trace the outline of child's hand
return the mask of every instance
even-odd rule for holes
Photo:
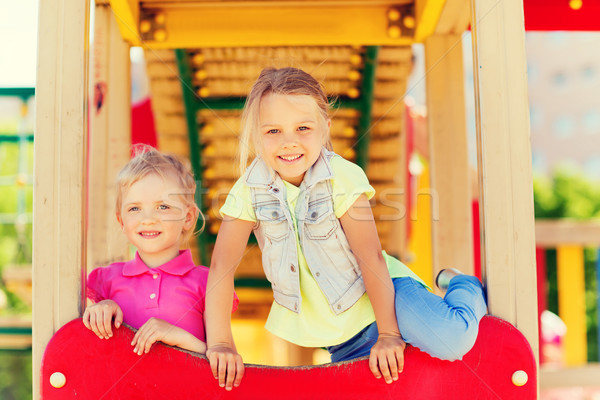
[[[112,335],[112,320],[114,315],[115,328],[119,328],[121,326],[123,319],[123,312],[117,303],[112,300],[103,300],[87,307],[83,315],[83,322],[86,327],[94,332],[100,339],[109,339]]]
[[[242,358],[235,349],[224,345],[215,345],[208,348],[206,355],[209,360],[212,372],[214,377],[219,380],[220,387],[225,387],[226,390],[232,390],[232,387],[238,387],[244,374],[244,366]]]
[[[369,367],[376,378],[384,377],[386,383],[390,384],[398,379],[398,374],[402,372],[404,364],[404,356],[403,354],[406,344],[400,335],[388,335],[380,334],[378,340],[371,350],[369,361]]]
[[[141,356],[144,353],[148,353],[155,342],[160,341],[168,345],[175,346],[180,346],[183,340],[183,338],[187,332],[182,329],[171,324],[159,318],[152,317],[145,322],[135,334],[131,344],[134,348],[134,352]]]

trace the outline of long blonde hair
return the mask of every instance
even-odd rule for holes
[[[261,148],[259,129],[260,101],[266,95],[271,93],[285,95],[303,95],[311,97],[315,102],[316,109],[325,126],[329,120],[329,110],[330,104],[322,86],[316,79],[309,74],[297,68],[288,67],[279,69],[273,68],[267,68],[263,69],[250,91],[245,104],[241,119],[241,130],[238,154],[239,158],[239,171],[241,176],[244,172],[249,159],[260,155],[259,149]],[[327,149],[332,150],[330,139],[328,135],[324,141]]]

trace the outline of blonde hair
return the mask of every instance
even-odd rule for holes
[[[329,118],[329,110],[330,104],[322,86],[316,79],[309,74],[299,69],[290,67],[277,69],[272,67],[263,69],[251,89],[246,101],[241,120],[241,131],[238,155],[240,175],[244,173],[249,158],[258,156],[261,145],[259,131],[260,100],[265,96],[271,93],[285,95],[301,95],[308,96],[314,100],[318,116],[322,119],[322,123],[326,125]],[[330,150],[332,149],[330,138],[328,133],[325,139],[325,147]]]
[[[195,225],[199,215],[202,219],[202,227],[195,233],[200,233],[204,228],[205,222],[204,217],[195,202],[196,182],[193,175],[189,169],[179,160],[175,156],[162,153],[150,146],[144,145],[138,145],[133,148],[134,156],[119,172],[116,179],[116,213],[120,216],[122,204],[123,192],[129,189],[134,184],[150,174],[155,174],[165,179],[174,179],[183,190],[178,195],[183,199],[187,206],[191,207],[195,216],[194,225]],[[183,231],[183,241],[187,242],[194,233],[194,228]]]

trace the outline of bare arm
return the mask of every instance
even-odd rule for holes
[[[235,346],[231,329],[231,312],[233,304],[234,282],[234,274],[244,253],[249,236],[254,226],[254,222],[225,217],[221,225],[212,256],[207,286],[205,318],[207,335],[207,355],[215,378],[219,379],[219,384],[229,390],[234,386],[239,386],[244,372],[244,368],[241,356],[237,352]]]
[[[371,209],[367,198],[363,193],[340,219],[351,249],[355,256],[361,270],[366,289],[374,311],[379,333],[379,340],[371,350],[370,367],[375,376],[379,378],[382,373],[387,383],[397,380],[398,372],[403,369],[403,352],[405,344],[401,338],[396,318],[394,297],[395,292],[382,251]]]
[[[179,347],[188,350],[203,354],[206,353],[206,344],[187,331],[181,328],[171,324],[161,319],[152,317],[136,332],[131,344],[134,348],[134,352],[140,355],[149,352],[153,344],[157,341],[161,341],[166,344]]]

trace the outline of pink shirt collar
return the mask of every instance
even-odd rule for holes
[[[172,275],[182,276],[195,267],[192,257],[191,252],[188,248],[187,250],[180,250],[179,255],[168,262],[155,268]],[[143,274],[152,270],[142,261],[137,251],[134,260],[132,260],[125,263],[122,270],[124,276],[135,276]]]

